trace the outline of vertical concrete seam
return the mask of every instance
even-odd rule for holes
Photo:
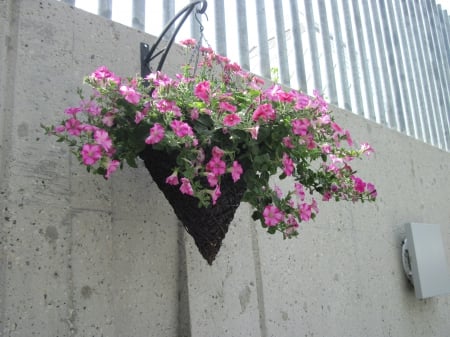
[[[14,104],[15,76],[17,57],[18,40],[20,9],[20,0],[7,0],[4,6],[6,10],[6,21],[4,25],[5,28],[3,45],[6,49],[0,60],[4,70],[0,79],[0,92],[2,93],[0,97],[1,108],[0,131],[0,154],[0,212],[1,216],[0,221],[1,226],[0,229],[0,297],[0,335],[7,333],[6,329],[5,314],[6,306],[5,302],[6,298],[6,271],[7,259],[5,247],[6,235],[4,231],[4,218],[6,217],[7,207],[8,184],[7,180],[8,174],[8,162],[11,152],[10,139],[11,141]]]
[[[189,298],[188,272],[187,269],[186,246],[185,235],[185,230],[183,226],[180,222],[177,222],[178,228],[178,266],[179,270],[178,275],[178,309],[177,318],[178,324],[177,331],[178,337],[191,337],[191,328]]]
[[[253,257],[255,269],[255,281],[257,297],[257,303],[258,307],[259,315],[260,337],[267,337],[266,315],[265,311],[263,286],[261,265],[259,244],[257,235],[258,235],[254,222],[250,221],[251,230],[250,231],[252,234],[252,247]]]

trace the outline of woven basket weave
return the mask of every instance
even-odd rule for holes
[[[181,193],[178,186],[174,186],[170,185],[165,182],[166,178],[171,175],[176,164],[176,155],[170,155],[165,152],[155,150],[148,146],[146,150],[140,155],[152,177],[171,205],[175,213],[184,226],[187,231],[193,238],[201,254],[206,260],[211,265],[220,249],[223,238],[224,239],[236,211],[239,206],[246,188],[245,182],[241,179],[235,183],[232,181],[231,174],[225,174],[221,179],[221,195],[214,206],[206,207],[198,207],[198,199]]]

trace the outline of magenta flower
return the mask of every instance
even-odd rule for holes
[[[304,118],[302,119],[297,119],[293,121],[292,122],[292,130],[295,135],[303,136],[307,135],[308,131],[308,127],[310,126],[310,122],[308,119]]]
[[[359,193],[364,193],[366,187],[366,183],[361,179],[360,178],[353,175],[351,177],[352,181],[353,179],[354,185],[354,190]]]
[[[186,194],[192,196],[194,195],[194,193],[190,182],[189,179],[182,177],[184,178],[181,178],[182,183],[180,187],[180,189],[181,193]]]
[[[196,45],[197,44],[196,40],[192,38],[190,38],[180,41],[180,45],[181,44],[185,46],[190,46],[192,47]]]
[[[232,178],[234,182],[237,182],[240,178],[241,174],[243,173],[243,169],[241,165],[240,165],[238,161],[234,161],[231,170]]]
[[[317,119],[319,125],[326,125],[331,123],[331,118],[329,114],[323,113],[325,114],[323,114],[319,117]]]
[[[70,107],[66,109],[65,108],[64,112],[69,115],[75,116],[77,113],[81,111],[82,110],[78,107]]]
[[[211,187],[215,187],[218,183],[218,176],[211,172],[208,172],[207,174],[207,178],[208,182]]]
[[[98,81],[103,81],[112,78],[116,77],[115,76],[106,66],[101,66],[95,70],[90,76]]]
[[[127,101],[130,103],[135,105],[139,103],[141,96],[141,94],[134,89],[134,88],[123,85],[122,85],[119,90],[122,95],[125,99]]]
[[[330,154],[331,152],[331,148],[330,144],[326,143],[325,143],[321,145],[321,149],[322,153],[326,154]]]
[[[153,127],[150,130],[150,135],[146,138],[145,143],[148,144],[156,144],[160,142],[164,137],[165,133],[164,129],[162,125],[158,123],[155,123]]]
[[[110,150],[112,146],[112,140],[111,140],[107,131],[101,129],[97,129],[94,133],[94,139],[96,143],[97,144],[101,146],[106,152],[110,151]]]
[[[295,109],[300,110],[304,109],[308,107],[310,103],[310,99],[308,95],[301,93],[297,93],[296,96],[296,100]]]
[[[240,123],[241,122],[241,118],[235,113],[233,113],[225,116],[223,120],[224,125],[230,127],[234,126]]]
[[[175,116],[180,117],[181,115],[181,110],[176,104],[176,102],[163,99],[161,100],[157,101],[155,105],[159,112],[160,111],[161,113],[172,112],[173,112]]]
[[[222,161],[220,157],[214,157],[207,163],[206,167],[207,171],[212,172],[214,175],[219,176],[225,173],[226,171],[226,163],[223,161]]]
[[[377,196],[377,192],[375,187],[376,186],[371,183],[367,183],[366,187],[367,193],[368,191],[370,195],[374,198],[378,197]]]
[[[294,143],[293,145],[291,138],[289,136],[285,136],[287,137],[284,137],[282,141],[283,141],[284,146],[285,146],[290,149],[293,149],[294,147]]]
[[[270,100],[277,101],[287,103],[292,102],[295,98],[294,94],[290,92],[285,92],[280,85],[276,84],[265,91],[264,93],[268,99],[269,98]]]
[[[144,115],[141,111],[137,111],[135,115],[135,123],[138,124],[143,120],[145,116]]]
[[[311,207],[310,205],[306,203],[302,203],[299,207],[300,217],[302,221],[309,221],[311,218]]]
[[[270,227],[275,226],[282,221],[283,221],[284,217],[284,216],[283,212],[278,209],[275,205],[267,205],[264,210],[263,213],[264,221],[266,225]]]
[[[215,157],[220,158],[224,155],[224,151],[217,146],[214,146],[212,150],[212,156]]]
[[[300,183],[297,182],[294,184],[295,190],[296,195],[300,198],[301,201],[304,201],[305,197],[305,194],[303,185]]]
[[[167,177],[165,181],[167,184],[175,186],[179,184],[178,173],[177,171],[174,171],[171,175]]]
[[[370,144],[366,143],[362,143],[361,146],[360,151],[368,156],[372,155],[371,154],[375,152],[373,148],[372,148]]]
[[[216,185],[216,186],[212,194],[212,204],[215,205],[218,199],[221,195],[220,185]]]
[[[90,165],[94,165],[102,156],[102,151],[100,146],[96,144],[84,144],[82,148],[81,153],[82,159],[84,164],[88,166]]]
[[[271,104],[267,103],[266,104],[262,104],[257,107],[252,116],[253,121],[257,122],[260,118],[261,119],[265,122],[269,120],[273,120],[276,118],[276,114]]]
[[[112,113],[106,113],[104,117],[102,119],[103,124],[109,127],[112,127],[114,124],[114,114]]]
[[[59,126],[55,126],[53,130],[54,132],[58,134],[58,133],[62,133],[62,132],[66,131],[66,129],[64,125],[57,125]]]
[[[333,122],[331,122],[331,125],[332,129],[336,132],[334,133],[340,135],[344,133],[342,129],[337,123]]]
[[[105,175],[105,179],[109,179],[111,174],[115,172],[119,166],[120,165],[120,161],[116,160],[110,160],[107,165],[107,170]]]
[[[259,129],[259,125],[256,126],[249,129],[252,139],[255,139],[256,140],[258,136]]]
[[[294,163],[292,159],[285,153],[283,153],[282,163],[284,167],[283,168],[284,173],[288,176],[291,176],[294,170]]]
[[[199,110],[196,108],[195,108],[191,110],[190,116],[192,120],[197,120],[199,117]]]
[[[170,125],[172,129],[177,136],[181,138],[188,136],[193,136],[194,134],[192,128],[186,123],[179,120],[173,120]]]
[[[236,106],[233,105],[227,102],[220,102],[219,105],[219,110],[222,111],[227,111],[232,113],[236,112],[237,109]]]
[[[65,124],[65,128],[68,134],[74,136],[79,136],[82,130],[82,126],[80,121],[74,118],[70,118],[72,119],[67,120]]]
[[[199,83],[195,86],[194,93],[194,95],[200,99],[207,103],[209,102],[211,88],[210,90],[210,82],[208,81],[204,81]]]

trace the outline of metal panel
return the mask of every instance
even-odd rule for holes
[[[270,78],[271,74],[270,69],[270,61],[268,43],[268,38],[266,20],[266,14],[264,0],[256,0],[256,11],[257,11],[256,15],[258,31],[259,56],[260,60],[260,74],[266,78]]]
[[[247,18],[246,9],[246,5],[245,1],[240,0],[236,0],[237,18],[238,27],[239,43],[239,58],[240,64],[242,68],[248,70],[250,69],[249,52],[248,41]]]
[[[132,27],[139,30],[144,31],[145,31],[145,0],[133,0],[132,7]]]
[[[330,34],[328,26],[328,21],[325,3],[324,0],[320,0],[318,1],[320,17],[320,22],[324,52],[327,78],[327,90],[330,103],[336,105],[338,104],[338,99],[337,94],[335,74],[330,39]]]
[[[358,53],[355,44],[353,33],[352,23],[351,19],[352,15],[347,15],[344,20],[349,56],[350,65],[352,77],[352,89],[355,99],[356,104],[352,111],[357,114],[363,114],[364,107],[363,104],[361,91],[360,78],[359,70],[356,56]],[[343,13],[350,13],[350,9],[347,0],[342,0]]]
[[[290,83],[289,64],[287,56],[286,35],[284,23],[284,19],[282,1],[277,0],[273,0],[274,10],[276,25],[276,29],[277,45],[279,62],[280,72],[280,76],[281,82],[285,85],[289,87]],[[239,2],[242,0],[236,0]]]
[[[301,34],[301,29],[299,17],[299,11],[298,4],[297,0],[290,0],[290,7],[292,19],[292,25],[294,48],[294,56],[295,58],[297,79],[298,85],[301,90],[307,92],[307,87],[306,74],[304,60],[304,51]]]
[[[104,17],[108,19],[111,19],[112,17],[112,0],[98,0],[98,11],[99,15]]]
[[[227,56],[226,32],[225,11],[224,4],[224,0],[215,0],[214,3],[215,27],[216,51],[221,55]]]

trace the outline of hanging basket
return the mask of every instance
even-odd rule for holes
[[[198,199],[180,192],[179,187],[170,185],[165,182],[166,178],[171,175],[176,164],[176,154],[169,154],[165,152],[155,150],[148,146],[140,156],[144,161],[146,166],[152,177],[171,205],[175,213],[184,226],[186,230],[193,238],[201,254],[206,260],[211,265],[220,249],[223,238],[224,239],[236,211],[239,206],[246,188],[245,182],[241,179],[235,183],[232,179],[230,174],[225,174],[221,179],[221,195],[214,206],[204,207],[199,207],[199,203]]]

